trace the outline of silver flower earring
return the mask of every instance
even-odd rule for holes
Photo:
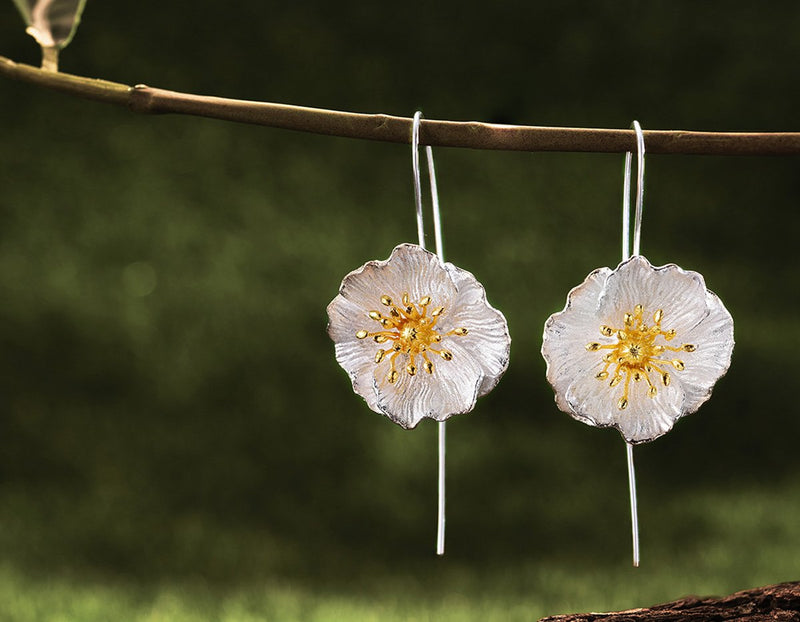
[[[469,412],[474,408],[477,398],[492,390],[508,367],[510,339],[505,316],[487,302],[484,288],[471,273],[443,261],[441,225],[432,149],[426,146],[436,244],[436,254],[426,251],[419,160],[419,133],[422,113],[416,112],[412,128],[412,163],[419,244],[398,244],[387,260],[369,262],[344,277],[338,294],[328,306],[329,334],[335,344],[336,359],[349,375],[354,391],[363,397],[370,409],[387,417],[404,428],[413,429],[424,417],[439,421],[439,494],[436,554],[444,554],[445,494],[445,422],[450,416]]]
[[[703,277],[698,272],[686,271],[674,264],[654,268],[640,253],[644,171],[644,138],[639,122],[633,121],[637,142],[637,190],[632,257],[629,250],[631,152],[627,152],[624,179],[622,261],[615,269],[598,268],[569,293],[564,310],[551,316],[545,324],[542,353],[547,363],[547,377],[554,389],[557,406],[579,421],[598,427],[613,427],[619,430],[626,442],[632,515],[633,565],[639,566],[638,525],[632,445],[651,441],[669,431],[678,419],[697,410],[710,396],[714,384],[728,369],[734,344],[732,318],[718,297],[706,288]]]

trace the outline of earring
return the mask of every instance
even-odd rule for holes
[[[615,427],[626,441],[631,505],[634,566],[639,566],[638,523],[632,445],[652,441],[670,430],[678,419],[697,410],[710,396],[715,383],[728,369],[734,344],[732,318],[718,297],[706,288],[702,275],[671,264],[655,268],[640,252],[644,173],[644,137],[639,122],[633,121],[637,142],[637,192],[632,256],[629,252],[631,151],[626,154],[624,183],[622,242],[622,261],[615,269],[601,268],[590,273],[585,281],[570,292],[564,310],[554,314],[545,322],[542,353],[547,364],[547,378],[553,387],[557,406],[575,419],[596,427]]]
[[[444,554],[445,492],[445,420],[451,416],[472,411],[477,399],[494,388],[508,366],[510,339],[505,316],[487,302],[484,288],[471,273],[443,260],[441,226],[432,147],[426,147],[436,245],[436,254],[426,251],[419,163],[419,134],[422,113],[416,112],[412,127],[412,167],[414,182],[418,245],[406,243],[396,246],[387,260],[369,262],[344,277],[338,294],[327,308],[329,319],[328,332],[335,345],[336,359],[349,375],[354,391],[365,400],[370,409],[386,416],[403,428],[412,429],[425,417],[439,421],[439,491],[436,554]]]

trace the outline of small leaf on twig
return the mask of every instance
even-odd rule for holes
[[[43,67],[57,71],[57,52],[69,44],[77,28],[86,0],[13,0],[23,17],[27,25],[27,32],[37,40],[43,51]]]

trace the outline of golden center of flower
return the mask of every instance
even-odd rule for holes
[[[610,377],[609,386],[614,387],[624,382],[622,395],[617,402],[618,409],[625,409],[629,402],[629,393],[631,378],[635,382],[645,381],[648,385],[647,394],[652,399],[658,394],[657,383],[668,386],[671,380],[670,373],[663,368],[671,366],[678,371],[685,370],[685,363],[679,359],[662,358],[666,352],[695,352],[697,347],[688,343],[676,348],[656,341],[660,338],[668,342],[676,337],[676,330],[662,330],[663,310],[659,309],[652,316],[654,324],[650,327],[645,323],[643,305],[635,305],[633,312],[623,314],[623,328],[615,328],[605,325],[600,327],[600,333],[606,337],[616,337],[617,342],[612,344],[604,344],[593,342],[586,345],[588,351],[608,351],[603,357],[604,368],[594,376],[599,380],[604,381]],[[650,374],[658,377],[655,384]]]
[[[370,337],[378,344],[391,344],[389,348],[377,350],[374,363],[379,364],[388,358],[390,365],[390,370],[386,378],[391,384],[398,381],[400,374],[396,367],[398,357],[406,357],[405,372],[410,376],[415,376],[418,370],[417,363],[421,361],[422,369],[429,374],[433,374],[434,366],[428,355],[437,355],[446,361],[451,361],[453,356],[450,351],[439,347],[443,337],[452,335],[463,336],[468,334],[468,329],[461,327],[442,334],[436,328],[437,322],[446,310],[443,306],[432,307],[432,298],[427,295],[413,303],[406,292],[401,299],[401,305],[396,305],[388,295],[381,296],[380,303],[389,310],[383,313],[375,310],[369,312],[369,317],[380,324],[383,329],[375,332],[360,329],[355,335],[359,339]]]

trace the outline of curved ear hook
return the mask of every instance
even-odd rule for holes
[[[632,255],[640,255],[640,247],[643,201],[644,194],[645,148],[644,138],[642,129],[638,121],[634,120],[631,126],[635,131],[637,148],[637,180],[634,227]],[[622,261],[626,260],[631,256],[630,247],[630,199],[632,152],[628,151],[625,158],[622,236]]]
[[[632,250],[634,257],[640,253],[641,229],[644,191],[645,143],[642,129],[638,121],[634,120],[631,127],[635,130],[637,150],[637,180],[634,227]],[[626,443],[626,447],[630,500],[633,556],[633,566],[638,567],[640,562],[638,517],[635,472],[633,456],[633,445]],[[623,198],[622,247],[622,261],[630,259],[630,202],[632,151],[627,151],[625,160]]]
[[[436,553],[440,556],[444,555],[445,537],[445,473],[446,451],[446,423],[442,420],[438,425],[438,499],[437,522]],[[422,115],[421,111],[417,111],[413,117],[411,142],[412,152],[412,168],[414,184],[416,214],[419,245],[425,249],[425,240],[419,158],[419,138]],[[431,194],[436,253],[440,261],[444,264],[441,229],[441,221],[432,147],[426,145],[426,153]]]
[[[420,176],[419,151],[419,138],[422,115],[420,110],[414,114],[412,126],[412,168],[414,183],[416,213],[419,244],[422,248],[426,248],[422,207],[422,196]],[[425,146],[430,184],[436,253],[440,260],[444,263],[441,225],[441,220],[435,171],[432,148],[431,146]]]

